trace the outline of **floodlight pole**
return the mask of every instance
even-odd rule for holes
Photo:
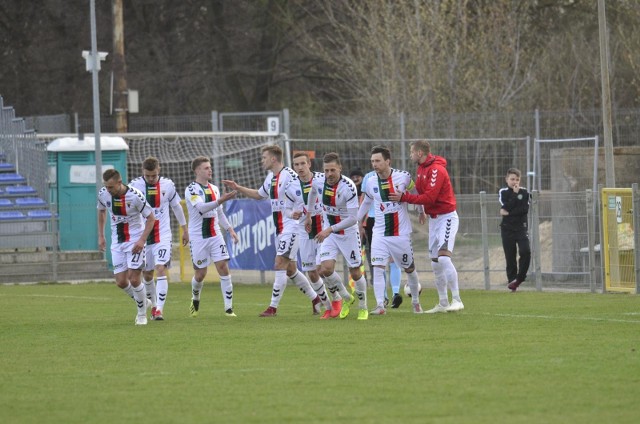
[[[599,43],[600,47],[601,80],[602,92],[601,96],[603,115],[603,125],[605,157],[606,186],[610,188],[615,188],[615,178],[614,159],[612,137],[612,122],[611,97],[609,79],[609,55],[607,30],[604,0],[598,0]]]

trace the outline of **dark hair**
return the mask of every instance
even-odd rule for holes
[[[323,163],[329,163],[334,162],[338,164],[340,166],[342,165],[338,154],[334,152],[330,152],[330,153],[325,154],[323,158]]]
[[[374,146],[371,151],[371,155],[380,153],[381,154],[382,154],[384,160],[390,160],[391,156],[390,149],[384,146]]]
[[[210,161],[210,159],[206,157],[202,156],[197,156],[192,162],[191,167],[192,171],[196,171],[194,170],[203,163],[209,163]]]
[[[350,172],[349,176],[351,177],[356,176],[364,177],[364,175],[361,169],[359,168],[355,168]]]
[[[153,171],[159,168],[159,161],[156,157],[150,156],[143,161],[142,165],[143,169],[149,171]]]
[[[114,179],[119,181],[121,180],[121,176],[119,172],[115,169],[109,169],[103,172],[103,181],[107,182]]]
[[[295,159],[301,157],[306,157],[308,163],[311,163],[311,161],[310,157],[308,153],[303,151],[299,151],[295,153],[294,152],[293,159]]]
[[[507,171],[507,176],[511,174],[513,174],[520,178],[521,176],[521,172],[519,169],[515,168],[509,168]]]

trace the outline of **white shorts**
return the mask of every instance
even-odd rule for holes
[[[301,237],[297,234],[293,233],[287,233],[283,234],[276,235],[276,256],[282,256],[295,261],[297,256],[299,245],[298,239]]]
[[[171,241],[161,241],[161,242],[146,246],[146,257],[144,271],[150,271],[154,270],[155,266],[160,265],[166,266],[168,268],[170,267],[171,257]]]
[[[362,263],[360,236],[358,232],[351,234],[344,234],[342,235],[334,233],[330,234],[320,245],[320,261],[332,260],[336,261],[338,253],[342,253],[349,268],[359,268]]]
[[[113,267],[113,273],[116,274],[129,270],[129,269],[138,270],[144,268],[145,252],[144,247],[141,253],[134,254],[131,252],[136,242],[123,242],[125,243],[113,244],[111,246],[111,252]]]
[[[307,234],[303,235],[299,235],[300,239],[299,254],[302,265],[301,270],[305,272],[310,271],[316,270],[318,265],[320,264],[320,254],[319,243],[314,239],[310,239]]]
[[[444,249],[453,252],[455,240],[459,225],[459,220],[456,210],[450,213],[439,215],[435,218],[429,218],[429,252],[431,258],[438,258],[438,251]]]
[[[408,268],[414,263],[411,235],[391,236],[380,236],[374,234],[371,247],[371,266],[387,266],[391,258],[402,269]]]
[[[194,240],[190,241],[190,248],[192,261],[194,268],[198,269],[207,268],[212,262],[214,263],[230,259],[227,247],[223,235],[217,235],[210,238],[199,240]]]

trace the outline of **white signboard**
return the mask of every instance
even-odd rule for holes
[[[94,165],[70,165],[70,174],[69,178],[71,183],[86,184],[96,184],[96,174],[95,176],[96,166]],[[115,166],[108,164],[102,166],[102,173],[108,169],[113,169]]]

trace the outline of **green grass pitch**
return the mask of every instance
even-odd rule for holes
[[[151,322],[145,327],[134,327],[135,305],[113,283],[0,286],[0,423],[491,423],[637,423],[640,419],[640,300],[635,295],[477,291],[463,291],[464,312],[433,315],[412,315],[408,300],[397,310],[389,309],[388,315],[358,322],[353,314],[344,320],[322,321],[311,315],[310,302],[294,287],[287,288],[276,318],[257,318],[270,299],[271,287],[235,284],[235,319],[224,316],[219,285],[205,284],[198,318],[188,317],[190,284],[171,283],[163,322]],[[436,297],[434,290],[425,290],[422,296],[424,309],[434,306]],[[369,307],[373,307],[373,295],[370,290]]]

